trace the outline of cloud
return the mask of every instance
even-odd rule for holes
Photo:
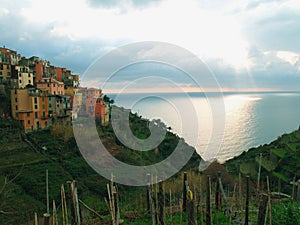
[[[248,3],[246,8],[249,10],[250,9],[254,9],[261,6],[261,5],[270,4],[275,4],[273,3],[278,4],[283,2],[286,0],[253,0]]]
[[[138,8],[142,8],[150,6],[148,5],[158,4],[163,1],[161,0],[88,0],[86,1],[90,7],[102,7],[106,8],[121,7],[127,6],[129,5]]]
[[[243,22],[243,32],[251,44],[267,51],[269,50],[288,51],[300,52],[299,37],[300,39],[300,3],[292,1],[287,1],[282,4],[265,4],[259,7],[246,11],[240,18]]]
[[[300,22],[300,3],[296,0],[280,0],[246,1],[238,2],[231,0],[222,1],[190,0],[183,2],[178,0],[150,1],[127,0],[115,1],[78,0],[73,2],[57,0],[50,1],[28,0],[15,3],[8,0],[0,0],[0,44],[13,49],[28,57],[36,55],[49,60],[55,65],[69,68],[76,73],[82,75],[92,62],[112,49],[132,42],[149,40],[162,41],[178,45],[191,51],[208,63],[220,83],[224,87],[238,88],[245,87],[256,87],[294,89],[299,89]],[[177,71],[161,66],[135,65],[119,72],[123,81],[134,78],[134,73],[147,74],[155,74],[160,73],[172,79],[177,77],[177,82],[183,85],[188,85],[189,81],[182,79]],[[150,51],[140,51],[141,58],[157,53],[155,48]],[[189,63],[192,69],[193,63],[188,59],[183,59]],[[109,68],[104,67],[99,70],[105,71]]]

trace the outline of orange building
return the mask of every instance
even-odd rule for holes
[[[21,59],[21,55],[17,53],[17,52],[10,49],[8,49],[4,47],[0,47],[0,52],[6,54],[8,58],[8,63],[11,65],[17,65],[20,59]]]
[[[35,79],[35,83],[40,82],[42,80],[43,76],[43,62],[41,61],[37,61],[39,62],[36,62],[34,67]]]
[[[40,90],[33,88],[29,89],[11,89],[11,97],[12,115],[14,119],[19,120],[25,132],[26,132],[42,128],[45,128],[49,126],[48,117],[48,101],[47,94]]]
[[[65,94],[64,89],[64,83],[62,82],[60,82],[53,78],[42,78],[40,81],[36,82],[36,87],[41,90],[46,91],[50,94],[53,95],[63,95]]]
[[[63,82],[63,74],[66,73],[66,68],[64,68],[56,67],[56,79],[61,82]]]

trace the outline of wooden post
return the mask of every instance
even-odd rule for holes
[[[206,183],[206,225],[211,225],[211,215],[210,200],[211,191],[210,190],[210,176],[207,176]]]
[[[157,176],[156,174],[155,181],[155,193],[156,209],[155,211],[156,215],[156,220],[158,224],[159,222],[159,207],[158,194],[159,190],[158,185],[158,181]]]
[[[258,214],[258,218],[257,225],[264,225],[265,221],[266,212],[268,200],[268,195],[264,194],[262,194],[260,200],[259,210]]]
[[[152,225],[155,225],[156,224],[155,209],[155,203],[153,199],[153,187],[152,189],[150,185],[151,190],[150,191],[150,199],[151,211],[152,221]]]
[[[71,219],[70,217],[71,225],[77,225],[76,222],[76,216],[75,212],[74,199],[73,191],[72,182],[70,181],[67,182],[68,190],[69,199],[70,207],[70,213]]]
[[[216,211],[220,211],[221,209],[221,202],[220,187],[220,181],[219,183],[221,173],[219,172],[218,171],[218,176],[216,182],[215,198],[215,209]]]
[[[219,183],[217,179],[216,183],[215,192],[215,210],[218,211],[219,211]]]
[[[271,190],[270,185],[269,178],[267,175],[267,183],[268,197],[269,210],[270,220],[270,225],[272,225],[272,212],[271,197]]]
[[[55,201],[53,199],[53,210],[52,221],[52,225],[58,225],[58,222],[57,213]]]
[[[72,183],[72,185],[74,200],[75,205],[73,206],[75,207],[76,221],[78,225],[81,225],[80,209],[79,206],[78,195],[76,182],[75,179]]]
[[[232,215],[234,208],[235,205],[236,207],[236,189],[237,185],[235,182],[232,196],[232,198],[230,210],[230,225],[232,222]]]
[[[63,184],[61,187],[61,200],[62,204],[61,202],[62,206],[62,225],[68,225],[68,217],[67,206],[65,193],[64,186]]]
[[[182,209],[183,207],[183,212],[186,212],[187,210],[187,187],[186,189],[187,185],[187,172],[184,172],[183,183],[183,204]]]
[[[241,209],[242,201],[242,184],[241,173],[239,173],[239,191],[238,189],[239,193],[239,197],[238,195],[239,202],[238,200],[239,209]]]
[[[164,225],[164,199],[163,188],[162,181],[160,181],[159,184],[158,203],[159,201],[159,225]]]
[[[194,212],[194,205],[193,196],[189,195],[188,202],[188,225],[195,225]]]
[[[49,209],[49,196],[48,181],[48,168],[46,171],[46,199],[47,209],[47,213],[48,215],[50,210]]]
[[[224,201],[226,209],[226,214],[229,215],[230,215],[230,210],[227,199],[225,192],[223,188],[223,184],[222,183],[220,175],[218,178],[220,192],[222,192],[218,195],[220,195],[220,203],[219,203],[221,210],[222,208],[222,203],[221,199],[224,199]],[[222,198],[221,196],[222,194]]]
[[[262,153],[260,153],[259,168],[258,174],[257,185],[257,193],[259,193],[260,189],[260,181],[261,171],[262,157]]]
[[[43,215],[44,221],[44,225],[50,225],[50,214],[48,213],[44,213]]]
[[[297,201],[300,206],[300,178],[297,183]]]
[[[247,176],[246,179],[246,200],[245,215],[245,225],[248,225],[249,223],[249,194],[250,196],[249,189],[249,176]]]
[[[293,178],[292,189],[292,195],[291,195],[293,200],[297,199],[296,198],[296,193],[295,188],[296,184],[295,186],[296,182],[296,177]]]
[[[114,212],[113,199],[112,201],[113,196],[111,186],[110,184],[107,184],[108,197],[109,201],[109,209],[111,214],[112,220],[112,225],[115,225],[115,219],[114,221],[115,217]]]
[[[182,218],[183,210],[182,205],[183,207],[182,199],[179,200],[180,212],[180,225],[182,225]]]
[[[198,214],[197,207],[198,203],[197,202],[198,196],[198,192],[196,187],[194,187],[193,196],[193,203],[194,217],[193,216],[194,220],[194,225],[198,225]],[[195,207],[196,204],[196,208]],[[196,211],[194,210],[196,209]]]
[[[201,222],[200,220],[201,224],[202,225],[204,225],[204,211],[202,207],[203,200],[203,196],[202,191],[203,193],[202,188],[202,172],[200,172],[200,179],[199,177],[200,182],[199,197],[199,204],[200,210]]]
[[[170,224],[173,224],[173,218],[172,215],[173,217],[172,212],[173,214],[172,209],[172,192],[170,188],[169,191],[169,200],[170,214]]]
[[[113,200],[114,198],[114,207],[115,223],[117,225],[119,225],[119,215],[118,200],[118,194],[116,190],[115,189],[113,194],[114,196]]]
[[[151,212],[150,199],[150,181],[151,177],[150,179],[150,174],[147,174],[147,191],[146,195],[147,205],[147,213],[149,216]]]
[[[38,225],[38,217],[36,212],[34,215],[34,225]]]

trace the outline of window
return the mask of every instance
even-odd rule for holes
[[[28,77],[31,77],[31,74],[29,72]]]
[[[38,106],[37,105],[33,106],[36,108],[34,109],[38,109]]]
[[[54,95],[56,95],[56,91],[54,91]]]
[[[42,100],[43,103],[45,99],[45,98],[43,95]]]
[[[42,108],[45,109],[45,104],[44,105],[43,103]]]
[[[30,124],[30,120],[28,120],[28,124]]]
[[[15,109],[18,110],[18,105],[17,106],[16,104]]]
[[[34,101],[34,103],[37,104],[37,98],[35,96]]]
[[[22,82],[22,80],[19,80],[20,85]]]
[[[19,77],[21,77],[21,73],[19,73]]]
[[[15,114],[16,118],[18,118],[18,113]]]
[[[49,87],[50,86],[48,82],[47,86]]]
[[[15,102],[18,102],[18,100],[19,99],[15,98]]]
[[[49,102],[49,108],[53,107],[52,106],[51,102],[50,104]]]
[[[27,117],[30,117],[30,112],[27,112]]]
[[[2,75],[2,71],[0,71],[0,75]]]
[[[44,119],[46,116],[44,111],[43,114]]]
[[[31,80],[28,80],[28,83],[31,84]]]
[[[38,112],[35,112],[35,118],[38,118]]]

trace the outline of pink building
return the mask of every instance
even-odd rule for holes
[[[46,91],[48,91],[49,94],[56,95],[64,95],[64,83],[56,80],[57,79],[51,78],[43,78],[38,82],[36,83],[36,87],[41,90]]]

